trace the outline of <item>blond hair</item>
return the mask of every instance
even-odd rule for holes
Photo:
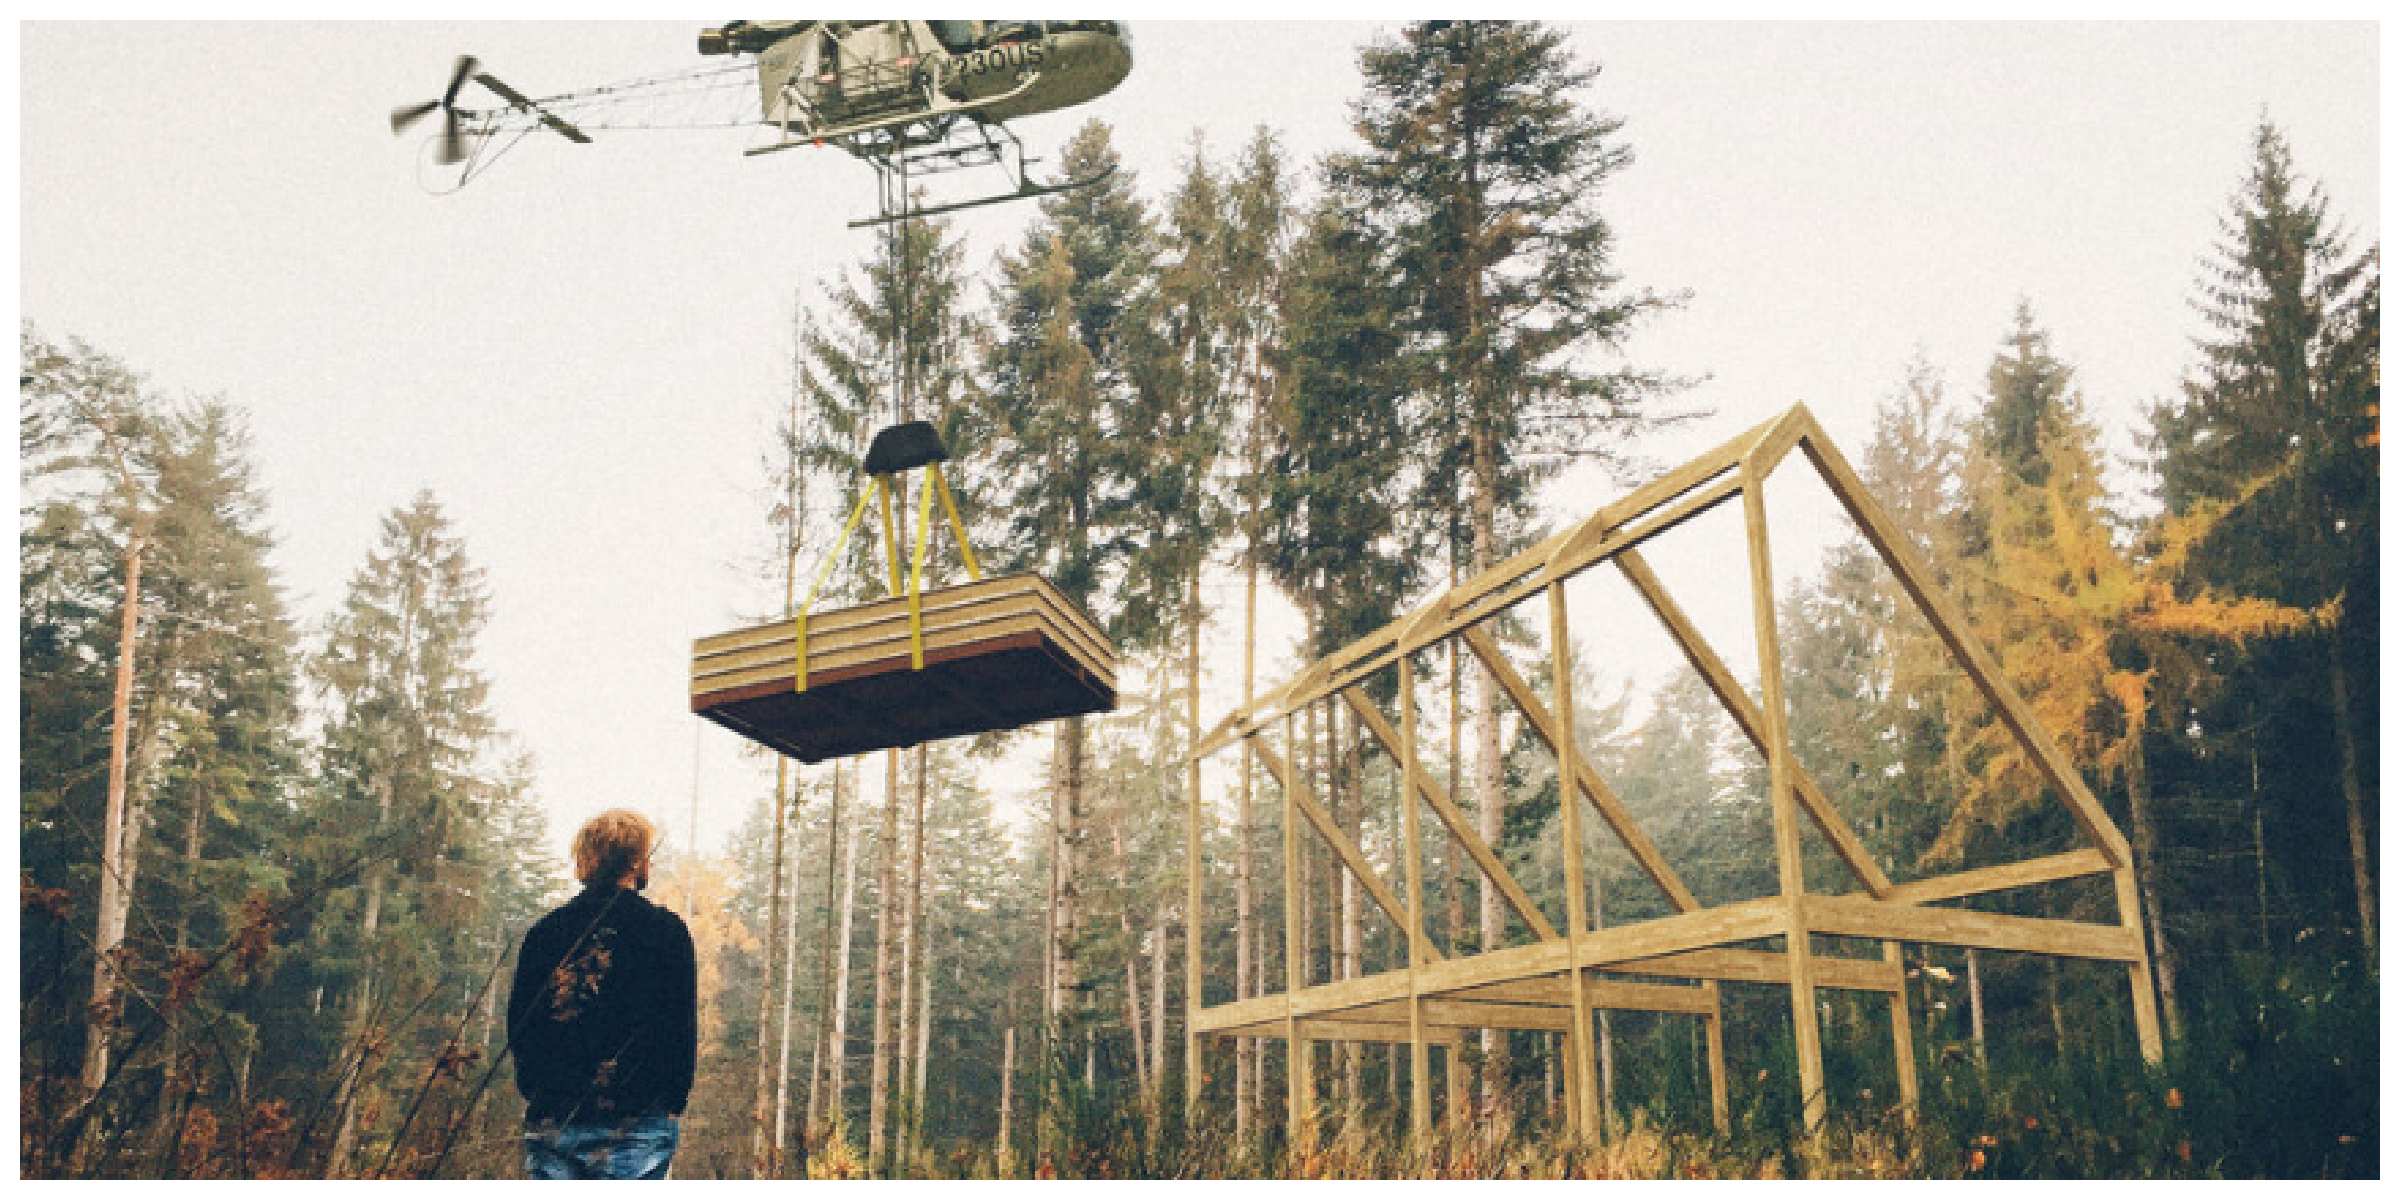
[[[576,879],[582,883],[616,882],[645,865],[657,839],[657,829],[650,820],[634,810],[619,808],[600,813],[583,825],[574,838],[572,850]]]

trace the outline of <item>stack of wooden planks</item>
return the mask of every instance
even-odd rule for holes
[[[732,731],[804,762],[1018,727],[1041,721],[1115,708],[1114,651],[1094,620],[1047,581],[1034,574],[1015,574],[922,593],[919,602],[924,666],[912,666],[908,600],[903,596],[808,616],[806,689],[796,689],[794,622],[776,621],[699,639],[694,644],[690,710]]]

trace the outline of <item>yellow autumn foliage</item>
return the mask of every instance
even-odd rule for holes
[[[698,1035],[701,1046],[713,1046],[722,1035],[724,1020],[722,1005],[724,964],[728,953],[755,954],[759,948],[758,938],[732,911],[736,865],[724,857],[675,856],[653,875],[649,896],[683,915],[693,940],[698,984]]]
[[[2217,679],[2206,648],[2307,631],[2338,611],[2338,600],[2323,611],[2303,610],[2255,597],[2226,595],[2194,583],[2187,570],[2191,553],[2230,514],[2291,470],[2290,462],[2262,474],[2225,500],[2198,505],[2184,515],[2157,517],[2128,542],[2116,537],[2106,512],[2091,427],[2072,417],[2043,432],[2042,450],[2049,469],[2042,485],[2030,485],[1987,461],[1974,464],[1969,483],[1990,515],[1990,549],[1963,570],[1969,620],[2041,723],[2072,761],[2094,765],[2110,780],[2130,769],[2153,714],[2200,694]],[[1954,730],[1966,765],[1958,808],[1924,856],[1925,863],[1955,862],[1976,825],[1999,826],[2038,801],[2046,785],[2034,761],[2004,724],[1988,713]],[[1977,711],[1962,693],[1952,712]]]

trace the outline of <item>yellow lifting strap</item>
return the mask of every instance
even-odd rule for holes
[[[982,577],[979,565],[968,539],[965,527],[952,493],[938,462],[927,465],[927,472],[933,486],[938,489],[941,501],[970,580],[980,581]]]
[[[916,499],[916,520],[908,567],[903,572],[890,478],[878,475],[860,493],[840,533],[816,575],[807,594],[793,615],[795,646],[794,692],[807,691],[808,613],[860,521],[871,496],[877,501],[886,545],[887,578],[893,596],[907,595],[911,665],[916,671],[924,668],[922,596],[929,545],[933,501],[937,493],[970,580],[981,581],[982,574],[954,496],[937,462],[926,464]]]
[[[856,528],[865,510],[870,492],[862,490],[833,546],[824,559],[805,598],[794,613],[795,653],[795,693],[807,690],[807,670],[808,644],[807,618],[816,597],[830,576],[849,538]]]
[[[930,521],[930,501],[933,488],[930,479],[919,484],[912,559],[908,575],[907,588],[911,663],[912,670],[922,670],[924,666],[921,609],[921,595]]]

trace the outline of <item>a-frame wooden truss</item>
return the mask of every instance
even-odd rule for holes
[[[1231,713],[1196,743],[1189,779],[1187,904],[1193,930],[1204,929],[1198,761],[1235,744],[1281,786],[1286,897],[1296,895],[1301,826],[1308,825],[1409,940],[1406,968],[1311,986],[1304,981],[1298,908],[1286,904],[1285,991],[1203,1008],[1199,955],[1187,955],[1187,1103],[1198,1105],[1203,1041],[1210,1036],[1281,1039],[1288,1045],[1289,1126],[1297,1139],[1313,1137],[1313,1041],[1405,1042],[1410,1052],[1412,1130],[1431,1128],[1430,1048],[1445,1047],[1450,1113],[1463,1113],[1465,1078],[1456,1057],[1469,1030],[1563,1030],[1567,1039],[1566,1109],[1570,1128],[1591,1137],[1601,1126],[1589,1012],[1604,1008],[1692,1014],[1704,1022],[1714,1115],[1721,1128],[1727,1116],[1719,982],[1788,985],[1806,1126],[1820,1129],[1826,1110],[1816,989],[1834,987],[1886,995],[1902,1104],[1913,1113],[1918,1091],[1899,944],[1917,942],[2120,962],[2127,968],[2139,1048],[2153,1062],[2162,1050],[2149,957],[2127,841],[1951,604],[1933,589],[1931,573],[1804,406],[1795,406],[1303,670],[1284,685]],[[1765,513],[1764,481],[1795,447],[1803,453],[2074,817],[2089,848],[1897,884],[1877,864],[1790,750]],[[1575,747],[1565,581],[1604,562],[1619,569],[1769,765],[1778,893],[1704,908]],[[1587,802],[1677,910],[1667,917],[1593,929],[1573,910],[1562,929],[1550,923],[1419,759],[1412,656],[1454,637],[1483,665],[1560,763],[1564,876],[1569,896],[1585,895],[1582,826]],[[1270,741],[1292,746],[1294,716],[1314,703],[1344,703],[1395,762],[1411,803],[1403,803],[1404,895],[1394,895]],[[1640,555],[1641,543],[1738,497],[1744,513],[1761,697],[1755,702],[1666,591]],[[1429,809],[1537,938],[1531,943],[1446,959],[1423,934],[1420,808]],[[2119,920],[2108,924],[1991,914],[1940,902],[2102,873],[2113,877]],[[1548,596],[1553,693],[1547,706],[1480,625],[1540,592]],[[1810,893],[1802,876],[1801,820],[1823,833],[1858,885],[1845,894]],[[1399,673],[1397,725],[1359,685],[1386,668]],[[1810,934],[1882,940],[1878,959],[1812,949]],[[1778,937],[1783,951],[1740,949],[1740,943]]]

